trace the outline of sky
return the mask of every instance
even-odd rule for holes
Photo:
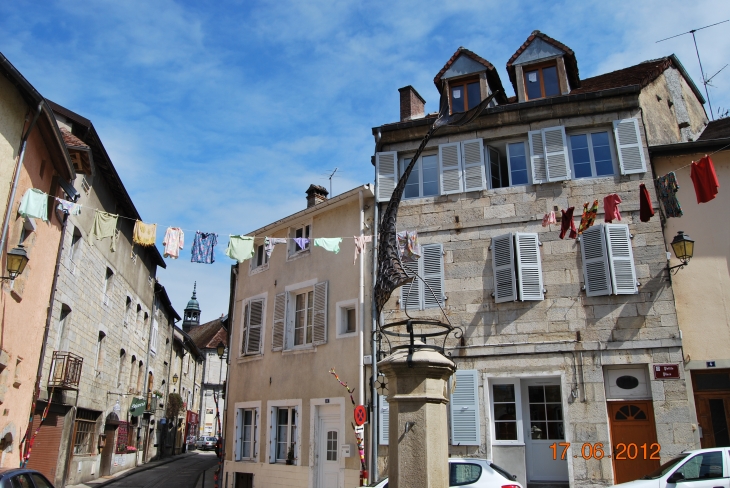
[[[504,65],[535,28],[574,49],[582,79],[675,53],[700,88],[700,70],[690,34],[656,44],[661,39],[730,18],[730,4],[727,0],[561,1],[433,1],[351,2],[340,0],[219,0],[215,2],[160,0],[71,1],[18,0],[0,3],[0,51],[47,98],[91,120],[144,221],[158,224],[158,247],[168,225],[185,229],[186,249],[157,274],[181,316],[196,280],[203,322],[227,313],[231,263],[224,253],[229,234],[244,234],[305,208],[305,191],[311,183],[329,187],[328,175],[337,167],[332,183],[332,196],[374,180],[370,159],[375,148],[371,128],[399,120],[399,88],[411,84],[425,99],[427,112],[436,111],[439,97],[432,79],[460,45],[495,64],[509,97],[514,94]],[[730,61],[730,22],[696,32],[697,43],[708,78]],[[214,265],[190,263],[189,252],[195,230],[219,233]],[[709,88],[713,110],[730,108],[730,67],[714,77]]]

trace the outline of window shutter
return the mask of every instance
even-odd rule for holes
[[[318,345],[327,343],[327,294],[328,282],[324,281],[316,284],[314,287],[313,323],[313,344]]]
[[[281,293],[276,295],[275,299],[274,314],[272,338],[272,351],[278,351],[282,350],[284,346],[285,328],[286,306],[287,293]]]
[[[389,435],[389,422],[390,418],[389,413],[389,405],[384,395],[379,395],[380,404],[379,411],[379,445],[388,445]]]
[[[249,303],[246,303],[244,310],[244,313],[242,323],[243,323],[241,340],[240,347],[240,351],[239,355],[241,356],[245,354],[246,350],[247,338],[248,329],[249,313]]]
[[[253,416],[253,423],[254,421],[252,436],[253,439],[252,456],[254,460],[258,460],[259,436],[260,412],[260,408],[255,408]]]
[[[641,142],[638,120],[633,118],[613,121],[614,130],[621,173],[624,174],[642,173],[646,172],[646,168],[644,151]]]
[[[638,293],[631,241],[628,225],[623,224],[604,224],[606,232],[607,253],[609,259],[613,292],[615,294],[634,294]]]
[[[541,260],[538,235],[535,233],[516,233],[515,237],[517,261],[518,287],[519,300],[523,301],[530,300],[543,300],[543,282],[541,266]]]
[[[256,300],[251,302],[248,308],[249,313],[248,328],[248,334],[246,346],[246,354],[259,354],[261,351],[261,336],[263,321],[263,310],[264,300]]]
[[[517,300],[514,261],[513,238],[511,233],[494,237],[491,244],[492,250],[492,259],[494,279],[494,288],[495,302],[498,303]]]
[[[480,445],[480,431],[478,389],[478,379],[476,370],[457,370],[455,374],[456,384],[451,396],[450,406],[451,414],[451,445]]]
[[[376,154],[377,195],[377,202],[385,202],[389,201],[395,188],[398,179],[397,170],[397,152],[382,152]]]
[[[599,224],[585,230],[582,234],[580,238],[586,294],[586,296],[597,296],[608,295],[611,293],[607,254],[604,236],[603,224]]]
[[[464,170],[464,190],[465,192],[482,190],[486,188],[483,139],[475,139],[462,142],[462,150]]]
[[[241,433],[243,428],[242,424],[243,420],[242,409],[236,409],[236,413],[235,432],[234,452],[235,460],[238,461],[241,459],[241,450],[242,446],[240,445]]]
[[[459,193],[463,191],[462,182],[461,143],[448,143],[439,146],[439,160],[441,180],[441,186],[442,194],[446,194]]]
[[[443,305],[444,295],[443,249],[441,244],[422,245],[423,277],[425,283],[423,287],[424,304],[424,308],[436,307]]]
[[[563,126],[559,126],[542,129],[547,173],[547,180],[551,182],[570,179],[571,173],[569,165],[569,161],[565,131]]]
[[[535,131],[529,131],[528,135],[530,151],[530,159],[532,170],[532,174],[533,184],[541,184],[547,181],[546,165],[542,131],[540,129]]]
[[[401,288],[400,307],[401,309],[418,310],[423,309],[421,302],[423,284],[418,275],[420,258],[418,262],[403,262],[404,267],[408,270],[408,274],[415,277],[410,283],[404,284]]]
[[[495,148],[488,146],[487,149],[487,153],[489,161],[490,173],[490,188],[498,188],[502,187],[502,181],[500,161],[500,154]]]

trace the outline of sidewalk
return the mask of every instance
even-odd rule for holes
[[[197,451],[192,451],[173,456],[166,457],[162,459],[155,460],[139,466],[115,473],[115,474],[98,478],[78,485],[66,485],[66,488],[100,488],[115,481],[117,481],[133,474],[145,471],[161,465],[177,461],[197,454]]]

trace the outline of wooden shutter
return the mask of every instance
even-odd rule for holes
[[[243,425],[242,425],[244,417],[243,414],[242,409],[236,409],[235,433],[234,450],[234,460],[237,461],[241,460],[242,447],[240,443],[241,438],[241,434],[243,430]]]
[[[519,300],[523,301],[530,300],[544,300],[543,287],[543,282],[541,266],[541,260],[538,235],[535,233],[515,233],[515,239],[517,263],[518,287],[518,292]]]
[[[529,131],[528,135],[530,151],[530,159],[532,170],[532,184],[541,184],[547,181],[547,172],[545,158],[545,154],[543,138],[543,134],[541,130],[534,131]]]
[[[422,275],[425,283],[423,287],[424,304],[424,308],[436,307],[443,305],[444,295],[443,249],[441,244],[422,245],[422,253],[423,271]]]
[[[542,130],[545,153],[545,157],[547,173],[547,180],[551,182],[555,181],[568,180],[571,176],[565,131],[563,126],[547,128]]]
[[[455,374],[456,384],[451,396],[450,406],[451,414],[451,445],[480,445],[480,431],[478,389],[478,378],[476,370],[457,370]]]
[[[634,294],[638,293],[636,274],[634,265],[632,248],[629,230],[628,226],[624,224],[604,224],[606,232],[607,253],[609,260],[613,293],[616,294]]]
[[[324,281],[316,284],[314,287],[313,323],[313,344],[318,345],[327,343],[327,296],[328,282]]]
[[[596,296],[609,295],[611,292],[607,253],[604,235],[604,224],[599,224],[585,230],[580,237],[586,295],[589,296]]]
[[[637,119],[632,118],[613,121],[614,132],[621,173],[624,174],[642,173],[646,172],[646,167],[644,151],[642,146],[639,125]]]
[[[241,356],[246,353],[247,335],[248,331],[249,311],[249,303],[246,303],[244,310],[242,321],[243,326],[242,327],[240,350],[239,355]]]
[[[404,267],[408,270],[408,274],[415,277],[410,283],[404,284],[401,288],[400,309],[419,310],[423,308],[421,300],[423,285],[422,281],[418,278],[420,258],[418,262],[403,262]]]
[[[459,193],[463,191],[462,180],[462,170],[461,147],[461,143],[448,143],[439,146],[439,163],[441,183],[441,190],[442,194],[448,194]]]
[[[465,192],[482,190],[486,188],[483,139],[475,139],[462,142],[464,189]]]
[[[389,435],[389,422],[390,418],[389,409],[389,405],[384,395],[379,395],[378,397],[380,402],[379,409],[379,445],[388,445]]]
[[[261,351],[261,335],[263,323],[263,317],[264,299],[259,299],[251,302],[247,308],[249,313],[248,326],[248,332],[245,354],[259,354]]]
[[[385,202],[389,201],[391,197],[398,180],[397,165],[397,152],[382,152],[376,154],[376,164],[377,186],[376,194],[378,202]]]
[[[285,327],[286,309],[287,293],[280,293],[275,296],[275,300],[273,320],[272,343],[272,351],[279,351],[283,349],[285,340]]]
[[[513,239],[513,235],[509,233],[501,236],[494,237],[491,244],[492,252],[492,259],[494,279],[494,294],[496,303],[513,301],[517,300],[514,262]]]

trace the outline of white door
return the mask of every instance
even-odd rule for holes
[[[525,380],[521,381],[523,416],[526,452],[527,477],[529,482],[537,482],[541,481],[552,482],[567,482],[569,477],[568,472],[568,463],[569,451],[563,456],[564,447],[559,444],[568,442],[565,435],[563,411],[563,401],[559,378],[541,378],[543,379]],[[550,447],[555,444],[554,448]]]
[[[317,452],[319,488],[339,488],[340,460],[340,446],[343,440],[340,425],[339,407],[320,407],[318,427],[318,439]]]

